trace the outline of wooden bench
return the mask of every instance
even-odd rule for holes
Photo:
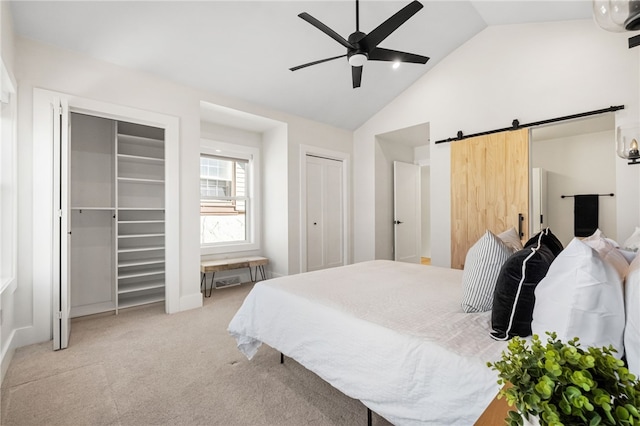
[[[268,265],[268,259],[264,257],[256,256],[248,257],[225,259],[201,261],[201,272],[202,276],[201,281],[201,289],[204,289],[205,297],[210,297],[214,286],[214,277],[216,272],[245,268],[249,268],[251,282],[258,281],[258,272],[259,272],[262,280],[266,279],[265,265]],[[210,290],[208,296],[206,290],[206,274],[211,272]],[[252,270],[252,268],[255,268],[255,280]]]

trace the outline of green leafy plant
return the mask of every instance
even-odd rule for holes
[[[623,361],[614,357],[615,350],[612,346],[600,348],[590,347],[582,350],[576,337],[565,344],[558,339],[556,333],[549,333],[546,345],[542,343],[538,336],[534,335],[530,345],[523,339],[516,337],[510,341],[500,360],[486,365],[499,372],[498,384],[504,385],[497,398],[505,397],[509,406],[514,406],[518,411],[510,411],[506,423],[511,426],[523,425],[523,416],[538,418],[541,425],[559,426],[564,425],[640,425],[640,381],[628,371]]]

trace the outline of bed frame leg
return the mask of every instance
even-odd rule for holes
[[[284,362],[284,356],[281,352],[280,354],[280,363],[283,364]]]
[[[367,424],[368,426],[372,426],[372,414],[371,410],[367,407]]]

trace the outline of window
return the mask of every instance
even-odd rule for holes
[[[0,242],[0,293],[10,286],[15,289],[16,282],[17,260],[16,256],[17,246],[17,172],[16,164],[17,160],[17,148],[15,135],[16,111],[15,87],[3,62],[0,60],[0,233],[1,237]]]
[[[200,220],[201,224],[200,241],[204,254],[257,249],[257,220],[254,212],[257,208],[257,197],[254,189],[257,176],[255,177],[257,149],[243,146],[235,146],[210,141],[204,143],[200,159]]]

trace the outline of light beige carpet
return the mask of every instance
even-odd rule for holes
[[[366,425],[366,408],[358,401],[349,398],[294,361],[286,358],[284,365],[279,363],[279,353],[264,344],[251,362],[235,348],[235,342],[226,331],[227,325],[251,288],[251,283],[240,286],[213,291],[212,298],[205,298],[203,308],[171,315],[164,314],[163,306],[156,305],[124,311],[117,315],[86,317],[73,320],[69,349],[53,352],[51,342],[19,348],[15,354],[2,385],[0,421],[2,425],[325,425]],[[373,425],[389,425],[386,420],[374,414]]]

